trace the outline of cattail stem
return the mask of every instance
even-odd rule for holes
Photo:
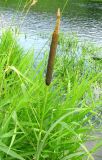
[[[52,78],[53,69],[54,65],[54,61],[56,53],[57,46],[58,42],[58,38],[60,23],[60,16],[61,18],[60,13],[60,9],[58,9],[57,15],[57,19],[55,29],[52,36],[52,40],[50,48],[49,56],[47,68],[46,79],[46,85],[50,85]]]

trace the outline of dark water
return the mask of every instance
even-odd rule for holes
[[[62,9],[66,1],[67,0],[50,0],[52,1],[46,0],[39,0],[37,4],[33,7],[32,8],[26,16],[25,17],[25,13],[22,13],[23,7],[24,9],[25,0],[0,0],[0,29],[2,28],[6,28],[10,27],[12,28],[19,27],[21,35],[20,38],[20,42],[25,48],[29,48],[33,46],[36,50],[40,50],[44,45],[48,39],[54,28],[56,17],[56,12],[58,7]],[[61,28],[61,33],[62,31],[65,33],[69,32],[73,32],[77,33],[80,40],[88,40],[88,41],[102,45],[102,3],[89,1],[88,2],[83,0],[69,0],[68,4],[64,10],[62,17]]]

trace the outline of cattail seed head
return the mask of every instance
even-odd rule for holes
[[[58,42],[58,36],[60,24],[60,16],[61,18],[60,13],[60,9],[58,9],[57,16],[56,24],[55,29],[52,36],[52,39],[51,43],[49,56],[47,68],[46,79],[46,85],[50,85],[52,78],[53,69],[54,65],[54,61],[56,53],[57,46]]]

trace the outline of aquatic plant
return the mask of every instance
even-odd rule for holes
[[[57,19],[55,29],[52,36],[52,40],[51,43],[49,56],[47,68],[46,79],[46,84],[49,85],[50,85],[52,79],[52,75],[53,71],[54,63],[56,52],[57,47],[58,43],[58,37],[59,33],[60,21],[61,17],[60,13],[60,9],[58,9],[57,15]]]
[[[75,160],[82,160],[83,158],[88,159],[86,158],[94,159],[92,153],[94,152],[95,148],[93,150],[89,150],[86,146],[86,142],[90,140],[95,140],[95,136],[93,136],[97,131],[98,126],[101,122],[101,103],[100,99],[95,98],[94,87],[97,83],[98,87],[100,84],[100,68],[95,64],[93,59],[89,58],[89,60],[85,59],[85,55],[96,52],[93,48],[83,45],[79,45],[78,40],[74,37],[70,37],[66,38],[61,35],[59,39],[59,46],[57,51],[57,55],[55,63],[54,75],[54,79],[49,87],[46,86],[45,82],[46,58],[41,59],[39,63],[36,63],[33,57],[33,53],[29,52],[25,53],[19,45],[11,32],[8,31],[2,35],[0,43],[0,113],[0,158],[4,160],[33,160],[31,159],[38,160],[53,160],[68,160],[66,159]],[[78,57],[79,52],[82,56]],[[36,67],[33,65],[36,64]]]

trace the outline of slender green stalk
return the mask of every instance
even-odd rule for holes
[[[102,123],[101,110],[102,100],[101,102],[100,92],[102,79],[101,70],[101,62],[93,60],[93,55],[100,49],[90,45],[79,43],[77,37],[71,35],[65,36],[60,33],[59,40],[58,54],[55,61],[54,79],[52,83],[48,88],[45,84],[45,80],[44,75],[46,67],[46,56],[41,59],[39,63],[34,60],[33,53],[29,52],[26,53],[18,44],[11,31],[7,31],[2,35],[0,43],[0,91],[0,158],[4,160],[29,160],[33,159],[38,160],[42,159],[43,160],[47,159],[52,160],[66,160],[69,158],[72,160],[76,159],[81,160],[89,158],[93,160],[93,152],[102,145],[101,143],[91,150],[87,147],[86,143],[93,140],[94,142],[97,138],[97,134],[101,129],[100,124]],[[99,89],[99,95],[96,94],[95,89]],[[79,47],[81,51],[80,57],[78,56]],[[90,54],[89,59],[85,57]],[[35,62],[36,67],[33,66]]]

